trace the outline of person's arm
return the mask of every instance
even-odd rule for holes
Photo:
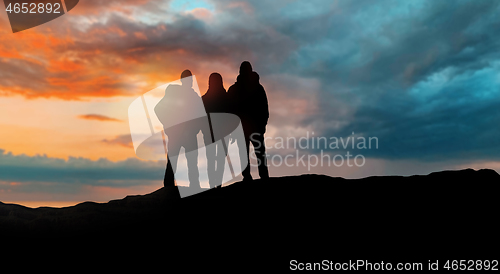
[[[228,89],[228,90],[225,97],[225,111],[228,113],[236,114],[234,109],[235,103],[234,89],[234,85]]]
[[[211,133],[210,134],[211,130],[209,125],[208,116],[209,115],[206,110],[205,105],[205,101],[209,101],[208,100],[204,100],[203,96],[201,97],[196,93],[194,92],[192,101],[194,109],[202,111],[204,113],[198,119],[198,124],[195,129],[197,134],[201,131],[202,135],[209,135],[205,137],[209,137]]]
[[[165,125],[165,121],[166,111],[164,101],[165,103],[165,98],[162,98],[155,107],[154,110],[155,113],[158,119],[163,126]]]
[[[262,121],[264,125],[267,125],[269,117],[269,107],[268,102],[267,95],[263,86],[261,85],[262,107],[262,117],[263,121]]]

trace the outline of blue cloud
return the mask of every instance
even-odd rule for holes
[[[381,148],[365,152],[369,156],[390,159],[411,159],[434,161],[460,158],[467,160],[500,160],[500,131],[497,124],[500,118],[497,108],[500,102],[499,68],[500,58],[498,39],[500,32],[500,4],[492,1],[460,1],[456,2],[426,1],[397,2],[391,1],[357,2],[339,2],[339,6],[332,8],[330,16],[318,15],[314,18],[282,19],[287,24],[273,23],[283,32],[298,42],[297,50],[291,54],[282,67],[285,72],[303,77],[314,77],[322,82],[319,104],[320,111],[304,121],[304,126],[312,125],[325,136],[350,136],[353,132],[367,136],[378,136]],[[326,126],[332,121],[340,121],[343,126],[335,129]],[[344,117],[347,108],[350,115]]]
[[[15,182],[34,182],[57,183],[83,185],[115,186],[121,187],[139,184],[146,184],[153,181],[158,182],[162,181],[165,170],[165,162],[146,162],[131,158],[123,161],[113,162],[103,158],[94,161],[89,159],[71,157],[67,160],[42,156],[13,155],[12,153],[6,153],[5,150],[0,149],[0,181]]]
[[[212,4],[208,2],[200,0],[189,0],[191,1],[183,0],[175,0],[170,3],[170,7],[175,11],[177,12],[186,11],[192,10],[196,8],[205,8],[205,9],[213,11],[215,9],[214,8]]]

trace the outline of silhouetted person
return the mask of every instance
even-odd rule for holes
[[[207,169],[210,187],[221,186],[224,173],[225,164],[225,160],[227,153],[227,149],[228,137],[223,137],[217,136],[217,132],[207,132],[203,132],[206,149],[207,163]],[[207,92],[202,97],[206,112],[209,116],[213,113],[228,113],[228,100],[226,91],[223,85],[223,81],[222,76],[218,73],[212,73],[209,77],[209,86]],[[217,121],[210,120],[212,130],[213,123]]]
[[[206,118],[206,113],[200,96],[196,93],[192,87],[193,83],[192,75],[189,70],[184,70],[181,75],[181,81],[182,85],[169,85],[165,91],[165,95],[159,102],[154,109],[157,116],[164,127],[164,131],[168,138],[167,153],[168,157],[164,183],[166,187],[172,178],[176,171],[178,158],[181,148],[184,147],[184,153],[187,161],[188,169],[188,176],[191,188],[195,189],[200,188],[198,164],[198,146],[197,135],[204,126]]]
[[[240,157],[245,154],[248,165],[242,172],[243,180],[253,180],[250,172],[249,149],[250,142],[254,147],[258,165],[259,176],[264,179],[269,178],[265,151],[264,136],[269,116],[269,112],[267,96],[263,87],[259,82],[259,75],[252,71],[252,66],[247,60],[241,63],[239,74],[236,83],[229,88],[228,92],[231,102],[231,108],[233,113],[237,114],[240,118],[242,123],[244,134],[244,140],[237,140],[240,151]],[[241,158],[243,166],[244,161]]]

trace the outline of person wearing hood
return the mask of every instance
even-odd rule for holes
[[[269,117],[269,110],[267,96],[263,86],[259,82],[260,78],[258,74],[252,70],[252,66],[248,61],[244,61],[241,65],[238,77],[236,83],[229,88],[228,93],[230,100],[231,112],[239,116],[243,127],[244,135],[244,140],[237,140],[240,153],[240,157],[246,154],[246,161],[241,159],[242,166],[247,163],[249,163],[242,173],[244,181],[252,180],[250,169],[249,152],[250,142],[254,147],[258,166],[259,176],[263,179],[269,178],[269,174],[267,165],[264,138],[264,136]]]

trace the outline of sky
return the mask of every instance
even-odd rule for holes
[[[235,82],[240,63],[248,59],[259,74],[269,99],[270,117],[266,135],[268,139],[271,176],[317,173],[338,177],[359,178],[368,176],[425,174],[446,169],[490,168],[500,172],[500,50],[500,3],[496,1],[438,1],[428,0],[400,1],[383,0],[331,1],[230,1],[83,0],[67,14],[37,27],[12,34],[6,11],[0,13],[0,201],[35,206],[47,205],[62,206],[89,200],[101,202],[154,191],[163,185],[164,161],[144,161],[136,156],[131,140],[127,114],[128,107],[138,96],[163,84],[177,80],[184,69],[190,69],[196,77],[202,94],[207,90],[209,74],[216,71],[222,75],[226,89]],[[295,149],[278,146],[279,138],[309,138],[314,141],[315,137],[359,140],[377,137],[377,148],[339,147],[311,147]],[[364,156],[363,165],[312,165],[316,157],[347,154]],[[277,163],[289,154],[295,155],[292,166]],[[309,165],[298,163],[295,154],[306,155]]]

